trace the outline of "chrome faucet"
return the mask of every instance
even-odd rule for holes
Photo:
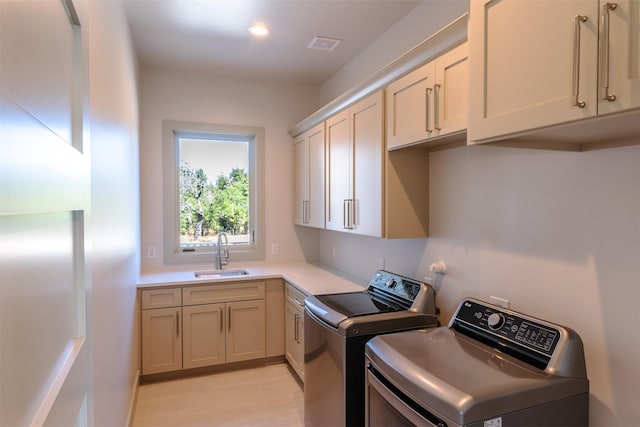
[[[228,242],[228,235],[224,232],[220,232],[218,235],[217,247],[216,262],[216,269],[221,270],[223,266],[228,264],[229,257]],[[222,242],[224,236],[224,249],[222,249]]]

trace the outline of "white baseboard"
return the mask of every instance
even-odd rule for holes
[[[133,422],[137,400],[140,374],[140,370],[137,370],[134,379],[131,390],[131,396],[128,413],[127,420],[127,427],[133,427]]]

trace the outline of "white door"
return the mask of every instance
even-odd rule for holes
[[[88,206],[88,157],[84,153],[82,105],[83,107],[82,66],[85,62],[81,41],[85,33],[81,26],[84,15],[82,8],[69,15],[60,1],[27,2],[21,1],[0,1],[0,179],[0,347],[0,426],[24,425],[81,426],[89,424],[88,413],[91,371],[87,320],[91,315],[91,308],[87,301],[87,273],[85,269],[85,212]],[[69,11],[76,9],[71,1],[66,1]]]
[[[309,142],[307,138],[307,132],[297,138],[294,142],[295,172],[295,179],[294,184],[295,188],[294,215],[294,223],[300,225],[305,225],[306,221],[306,215],[307,203],[309,195]]]
[[[311,130],[308,137],[309,153],[309,175],[308,179],[309,185],[309,193],[307,207],[307,225],[319,228],[324,228],[325,224],[324,215],[325,217],[325,195],[324,191],[325,173],[325,146],[324,123],[321,123]]]

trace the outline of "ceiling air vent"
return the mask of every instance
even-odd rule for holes
[[[319,36],[315,36],[308,45],[308,48],[313,49],[329,51],[333,50],[340,44],[342,40],[334,38]]]

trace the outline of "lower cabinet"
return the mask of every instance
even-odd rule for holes
[[[286,304],[285,327],[285,356],[290,365],[294,370],[302,381],[304,381],[304,301],[305,295],[290,284],[286,283]]]
[[[192,286],[181,288],[142,290],[142,375],[146,375],[262,358],[266,356],[266,327],[265,282],[259,281]],[[170,307],[152,308],[158,306],[157,302],[150,306],[146,301],[161,301],[160,305],[171,305]],[[178,297],[171,298],[165,295],[175,295],[177,290]]]
[[[183,369],[194,368],[224,363],[255,359],[265,356],[265,304],[263,299],[237,302],[188,306],[183,307]]]

